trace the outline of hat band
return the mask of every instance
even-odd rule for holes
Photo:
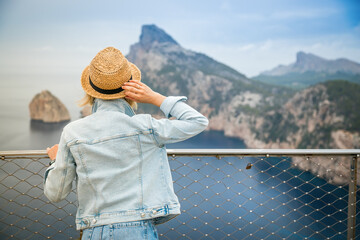
[[[96,86],[92,81],[89,75],[89,82],[92,88],[96,91],[103,94],[114,94],[122,92],[124,89],[121,87],[120,87],[116,89],[103,89]],[[132,80],[132,74],[129,80],[129,81]]]

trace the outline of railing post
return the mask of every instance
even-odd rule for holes
[[[347,239],[350,240],[355,240],[356,230],[356,203],[357,183],[357,163],[358,157],[359,155],[352,157],[350,168],[350,180],[349,187],[348,208],[348,226]]]

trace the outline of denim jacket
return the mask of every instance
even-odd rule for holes
[[[50,201],[57,202],[65,198],[72,189],[72,181],[76,179],[78,206],[76,217],[76,226],[78,230],[96,226],[105,225],[114,223],[153,219],[156,225],[165,222],[180,214],[180,205],[177,197],[174,192],[171,174],[166,151],[165,144],[181,141],[191,137],[201,132],[207,127],[208,121],[204,116],[185,103],[186,97],[167,97],[160,107],[167,118],[172,117],[177,119],[156,119],[147,114],[140,114],[136,115],[131,107],[124,99],[108,100],[96,99],[93,108],[93,113],[89,116],[70,123],[63,130],[55,163],[46,170],[44,182],[44,193]]]

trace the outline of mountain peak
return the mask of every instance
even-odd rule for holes
[[[302,65],[306,63],[312,63],[321,61],[325,61],[326,60],[322,58],[310,53],[306,53],[302,51],[298,51],[296,55],[296,65]]]
[[[269,83],[289,86],[297,88],[304,87],[332,79],[340,79],[347,80],[359,83],[360,81],[359,74],[360,76],[360,64],[350,60],[343,58],[333,60],[329,60],[310,53],[306,53],[300,50],[296,55],[296,62],[288,65],[282,65],[270,70],[262,72],[259,76],[254,78],[261,81],[266,81]]]
[[[145,47],[150,47],[153,43],[157,42],[158,43],[169,43],[177,45],[179,45],[174,39],[163,30],[159,28],[156,25],[153,24],[149,25],[144,25],[142,26],[142,30],[140,38],[140,44]]]

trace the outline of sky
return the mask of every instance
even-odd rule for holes
[[[81,74],[82,69],[88,64],[98,51],[108,46],[118,47],[124,54],[128,53],[130,46],[139,40],[142,24],[155,24],[167,32],[184,48],[203,53],[225,64],[250,77],[255,76],[263,71],[271,69],[281,64],[294,63],[297,51],[312,53],[327,59],[346,58],[360,63],[360,1],[354,0],[246,0],[189,0],[175,1],[155,0],[151,1],[141,0],[124,1],[118,0],[104,0],[100,1],[88,0],[0,0],[0,75],[22,74],[57,73]]]

